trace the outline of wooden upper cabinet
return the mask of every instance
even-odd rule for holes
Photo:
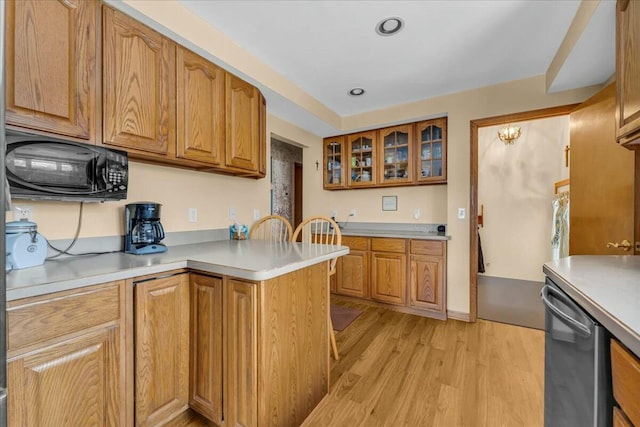
[[[104,100],[103,121],[103,143],[125,148],[131,153],[154,154],[173,157],[175,153],[175,103],[173,98],[174,76],[172,65],[175,57],[169,40],[130,17],[105,5],[103,11],[103,96]]]
[[[616,55],[617,59],[616,69],[617,103],[616,117],[617,121],[617,137],[619,144],[640,146],[640,5],[637,1],[623,0],[618,0],[617,5]]]
[[[226,166],[258,173],[260,134],[260,93],[255,87],[239,78],[227,73],[225,89],[226,93]]]
[[[258,177],[262,178],[266,176],[266,161],[268,156],[267,149],[267,141],[266,143],[267,133],[266,129],[267,127],[267,113],[266,100],[264,96],[260,93],[260,104],[259,117],[260,121],[259,132],[259,154],[258,173]]]
[[[378,148],[378,185],[393,185],[411,183],[414,179],[413,164],[413,124],[409,124],[382,129],[379,131]]]
[[[180,46],[176,46],[176,65],[177,113],[177,157],[195,160],[214,165],[221,163],[225,137],[224,76],[224,71],[220,68],[196,54]]]
[[[377,167],[374,154],[377,143],[377,131],[368,131],[349,135],[346,137],[347,141],[347,171],[347,182],[349,187],[369,187],[375,185],[377,181],[377,174],[376,176]]]
[[[96,31],[98,9],[96,1],[74,0],[37,1],[33,0],[7,0],[6,6],[6,124],[82,139],[95,142],[97,122],[96,89],[99,77],[96,68],[96,54],[97,50]]]
[[[415,148],[416,182],[421,183],[444,183],[447,179],[447,118],[442,118],[417,123],[416,127]]]
[[[345,165],[345,161],[350,158],[347,153],[345,138],[344,136],[338,136],[336,137],[325,138],[323,142],[324,160],[324,176],[323,185],[325,189],[344,188],[346,184],[345,173],[347,169]]]

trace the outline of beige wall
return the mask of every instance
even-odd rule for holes
[[[503,125],[479,128],[478,159],[478,204],[484,205],[484,227],[480,229],[486,276],[490,276],[543,282],[545,278],[541,267],[543,263],[552,259],[551,239],[552,217],[551,203],[554,196],[554,183],[569,177],[569,168],[565,166],[564,147],[569,144],[569,115],[514,123],[522,129],[522,136],[512,145],[506,145],[497,137],[497,132]]]
[[[414,207],[422,210],[422,222],[447,223],[450,236],[448,267],[448,309],[462,312],[469,312],[469,219],[458,220],[456,216],[457,207],[469,208],[469,120],[583,101],[597,89],[591,88],[547,95],[543,76],[431,99],[350,117],[340,118],[272,69],[266,66],[175,1],[155,1],[125,0],[126,4],[151,18],[181,37],[306,109],[345,133],[352,129],[382,126],[386,123],[408,121],[427,116],[445,115],[449,116],[448,185],[408,188],[335,192],[322,191],[320,167],[316,171],[315,162],[322,161],[321,138],[311,135],[272,116],[268,120],[268,130],[280,139],[297,142],[308,147],[304,152],[304,216],[319,213],[330,213],[330,209],[337,206],[341,220],[348,209],[357,209],[356,221],[411,222]],[[236,207],[240,222],[250,222],[252,208],[259,208],[264,214],[269,208],[269,184],[267,179],[257,181],[219,176],[160,167],[132,164],[132,178],[148,183],[143,186],[133,185],[129,201],[148,199],[164,202],[163,224],[171,231],[227,226],[228,207]],[[73,207],[49,203],[37,207],[36,218],[44,235],[49,238],[70,237],[75,224]],[[87,223],[82,236],[111,235],[122,228],[117,204],[106,204],[87,208]],[[381,195],[398,194],[398,212],[381,212]],[[199,207],[199,222],[195,225],[187,222],[188,207]],[[155,187],[149,184],[159,177],[165,185]],[[209,196],[204,197],[193,189],[198,189]]]

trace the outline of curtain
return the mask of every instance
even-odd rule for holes
[[[552,237],[551,241],[552,249],[552,259],[557,259],[565,257],[569,255],[569,192],[563,192],[556,195],[552,201]]]

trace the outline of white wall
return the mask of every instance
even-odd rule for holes
[[[478,205],[484,205],[484,227],[480,229],[480,234],[485,265],[485,275],[524,280],[543,281],[542,264],[551,259],[551,238],[552,216],[551,202],[554,195],[554,183],[569,177],[569,168],[565,167],[564,147],[569,144],[569,115],[515,123],[522,128],[522,136],[512,145],[506,146],[496,135],[501,126],[484,127],[479,129],[478,160]]]

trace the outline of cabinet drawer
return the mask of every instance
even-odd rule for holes
[[[441,256],[443,253],[445,243],[441,241],[417,240],[411,240],[410,247],[411,254],[426,255],[430,255]]]
[[[371,250],[379,252],[385,252],[406,253],[406,239],[384,238],[371,238]]]
[[[640,399],[637,398],[640,394],[640,361],[620,344],[615,340],[611,340],[611,363],[613,383],[613,389],[614,397],[616,401],[632,423],[636,426],[640,426]]]
[[[365,237],[353,236],[342,236],[342,246],[347,246],[351,249],[354,250],[369,251],[369,238]]]
[[[88,287],[77,290],[57,293],[41,297],[37,297],[10,302],[7,311],[8,338],[7,343],[9,352],[25,346],[65,335],[121,318],[120,317],[120,296],[122,282],[114,282],[107,284]]]

